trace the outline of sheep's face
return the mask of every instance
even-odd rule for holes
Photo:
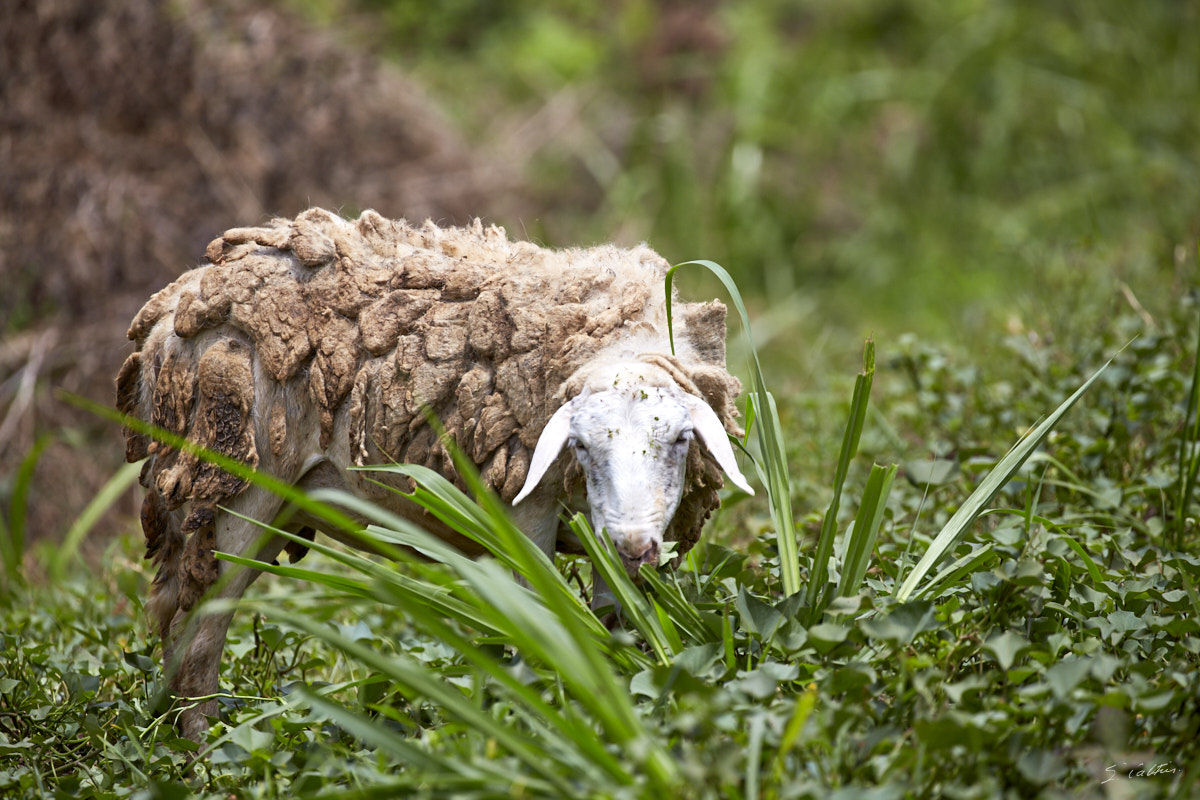
[[[567,403],[552,416],[535,449],[526,485],[513,503],[520,502],[533,488],[563,448],[569,448],[581,466],[585,476],[591,523],[596,532],[607,530],[629,574],[634,575],[643,563],[658,565],[664,535],[683,494],[688,451],[693,438],[699,438],[735,484],[752,493],[738,469],[723,428],[715,413],[702,400],[673,387],[657,387],[633,385],[582,395]]]
[[[573,412],[567,445],[581,466],[585,476],[592,527],[597,531],[608,531],[625,566],[632,575],[642,563],[658,564],[664,533],[680,502],[689,447],[695,430],[686,406],[659,387],[630,391],[611,390],[593,394],[579,403]]]

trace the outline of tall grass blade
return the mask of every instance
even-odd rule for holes
[[[772,771],[774,781],[777,785],[782,784],[784,780],[786,759],[788,754],[794,746],[807,721],[815,708],[817,695],[816,684],[811,684],[797,697],[793,713],[781,738],[779,746],[773,758]]]
[[[838,596],[849,597],[859,590],[866,575],[887,504],[888,499],[897,469],[896,464],[885,467],[876,464],[872,468],[848,541],[838,589]]]
[[[721,619],[710,612],[701,613],[692,602],[687,599],[677,586],[663,579],[658,571],[648,566],[640,571],[641,576],[654,591],[655,598],[670,616],[676,628],[685,634],[689,642],[694,645],[721,641]]]
[[[1195,360],[1193,374],[1186,407],[1184,426],[1180,433],[1178,476],[1179,492],[1176,499],[1175,520],[1175,546],[1178,550],[1183,548],[1188,508],[1193,499],[1200,463],[1200,381],[1200,325],[1197,325],[1197,342],[1194,354]]]
[[[1047,530],[1061,535],[1061,541],[1076,553],[1083,563],[1094,586],[1099,586],[1104,580],[1103,574],[1100,568],[1082,545],[1061,525],[1048,518],[1038,514],[1028,514],[1024,511],[1015,509],[992,509],[981,513],[980,517],[993,514],[1019,516],[1026,520],[1027,528],[1034,523],[1041,525]]]
[[[610,740],[620,745],[641,741],[641,764],[654,786],[665,791],[679,782],[678,768],[660,745],[649,742],[625,686],[618,681],[602,648],[596,643],[597,628],[607,634],[597,617],[585,606],[548,559],[508,518],[506,506],[482,483],[474,467],[449,440],[443,439],[465,484],[476,494],[477,506],[441,475],[414,465],[396,465],[385,468],[412,477],[421,491],[408,495],[417,502],[431,502],[444,508],[452,506],[469,517],[486,521],[480,541],[528,581],[539,602],[494,563],[463,560],[455,568],[482,600],[480,610],[495,610],[494,624],[501,628],[514,646],[555,669],[578,702],[601,724]]]
[[[63,575],[70,560],[76,556],[83,540],[105,512],[125,492],[132,486],[137,479],[141,468],[141,461],[122,465],[116,472],[95,495],[69,528],[61,545],[57,548],[50,566],[51,574],[58,578]]]
[[[462,576],[485,602],[479,610],[493,610],[492,620],[510,640],[560,672],[575,697],[594,715],[611,741],[624,745],[647,741],[625,686],[618,682],[594,637],[607,631],[574,594],[543,553],[508,520],[502,504],[482,485],[472,465],[452,449],[459,473],[477,493],[480,505],[472,503],[443,477],[419,466],[385,467],[413,478],[422,492],[409,497],[423,501],[464,523],[463,535],[475,534],[496,553],[508,557],[544,601],[535,612],[528,592],[512,583],[512,576],[492,564],[465,559],[459,566]],[[198,446],[177,435],[78,396],[61,393],[68,402],[202,458],[239,477],[270,490],[296,506],[352,534],[361,530],[361,524],[343,511],[313,500],[292,486],[236,460]],[[654,786],[664,791],[678,784],[678,768],[659,745],[648,744],[640,749],[640,764]],[[359,654],[359,646],[343,651]]]
[[[284,613],[277,610],[273,614],[290,626],[322,639],[354,659],[436,704],[457,720],[492,739],[502,748],[513,755],[530,770],[567,797],[572,788],[553,766],[562,761],[586,770],[587,760],[569,752],[574,740],[561,737],[533,737],[482,709],[456,685],[440,678],[437,672],[407,656],[383,654],[301,614]],[[368,723],[370,728],[386,730],[364,714],[350,712],[350,717],[356,717]],[[632,776],[622,769],[615,777],[622,784],[632,783]],[[356,732],[366,733],[368,726],[359,725]]]
[[[930,580],[914,593],[915,600],[936,596],[972,574],[988,568],[997,558],[994,552],[994,543],[990,542],[979,547],[939,570]]]
[[[1062,540],[1075,552],[1084,563],[1092,583],[1092,587],[1098,587],[1103,581],[1103,575],[1098,566],[1083,546],[1073,538],[1069,536],[1064,536]]]
[[[761,769],[761,759],[762,745],[765,733],[765,717],[762,713],[754,715],[751,719],[746,752],[746,772],[744,782],[746,800],[758,800]]]
[[[990,500],[1015,474],[1054,427],[1111,363],[1111,358],[1053,412],[1023,437],[994,467],[948,521],[896,593],[896,600],[903,603],[913,596],[924,596],[933,584],[922,585],[931,571],[959,541]]]
[[[411,493],[402,493],[413,502],[427,509],[438,519],[454,530],[478,543],[509,569],[524,577],[540,596],[553,599],[548,603],[553,607],[568,609],[573,622],[588,630],[593,637],[607,637],[607,630],[591,612],[545,554],[509,520],[506,510],[481,483],[477,484],[478,496],[483,503],[491,503],[490,507],[476,504],[443,476],[423,466],[407,465],[387,465],[363,469],[404,475],[413,479],[416,489]],[[463,463],[458,466],[458,472],[469,484],[474,472],[473,464]],[[429,547],[439,547],[435,540],[429,540]]]
[[[446,758],[418,747],[403,736],[375,723],[371,719],[350,710],[326,698],[309,688],[300,685],[295,688],[308,705],[329,718],[352,735],[383,751],[399,758],[416,769],[430,774],[425,779],[453,775],[451,779],[480,781],[485,778],[493,780],[498,776],[479,773],[478,769],[452,758]]]
[[[121,413],[115,409],[69,392],[58,390],[56,396],[68,403],[99,417],[114,422],[138,433],[150,436],[170,447],[195,456],[215,465],[227,472],[252,484],[266,489],[297,507],[330,524],[337,530],[353,533],[361,528],[360,524],[350,516],[326,504],[314,501],[294,486],[267,473],[259,471],[238,460],[195,444],[184,437],[148,423],[134,416]]]
[[[7,524],[0,518],[0,554],[3,558],[5,584],[3,594],[7,594],[8,587],[19,584],[21,580],[21,566],[25,555],[26,537],[26,516],[33,475],[41,455],[54,438],[51,434],[42,434],[35,441],[29,452],[23,458],[18,468],[14,479]]]
[[[408,570],[418,573],[420,579],[398,572],[390,564],[384,564],[317,543],[312,543],[282,531],[276,531],[279,535],[296,540],[357,570],[375,578],[375,599],[410,611],[415,608],[428,609],[442,618],[454,619],[484,634],[504,639],[508,637],[506,620],[497,618],[492,608],[480,605],[475,597],[458,587],[447,585],[444,569],[448,568],[458,575],[477,566],[474,559],[410,522],[342,490],[318,490],[312,496],[352,511],[366,519],[379,521],[383,526],[372,525],[357,534],[369,548],[383,552],[397,562],[404,562]],[[641,670],[649,663],[645,655],[632,646],[617,645],[607,630],[563,580],[564,594],[560,594],[556,583],[554,591],[555,605],[572,610],[582,621],[585,634],[623,668]],[[562,581],[559,572],[547,561],[545,567],[556,581]],[[422,500],[431,503],[432,493],[428,493]],[[416,553],[432,562],[412,557]],[[564,603],[562,597],[569,597],[572,602]]]
[[[393,563],[383,563],[316,541],[306,539],[229,510],[225,512],[256,524],[265,531],[298,543],[372,579],[371,584],[293,566],[273,565],[217,552],[217,558],[265,572],[304,579],[338,592],[351,594],[400,607],[409,612],[416,608],[425,608],[443,618],[452,619],[486,634],[499,635],[501,631],[493,626],[487,616],[478,612],[476,606],[452,596],[449,589],[433,580],[414,578],[397,570],[395,564],[404,563],[408,569],[428,578],[435,569],[444,572],[443,564],[452,567],[456,560],[469,561],[461,552],[407,521],[342,490],[322,490],[313,493],[314,499],[323,499],[358,513],[369,520],[375,517],[397,521],[401,524],[392,530],[371,525],[358,533],[367,548],[388,556]],[[416,553],[432,560],[432,564],[412,555]]]
[[[867,339],[864,350],[864,370],[857,376],[849,413],[836,468],[832,499],[824,517],[812,566],[807,591],[807,605],[810,609],[810,619],[816,617],[823,609],[821,599],[828,596],[825,585],[828,574],[828,564],[837,531],[837,520],[843,488],[850,464],[857,452],[862,430],[864,425],[875,368],[875,353],[873,340]]]
[[[746,309],[736,284],[726,270],[714,262],[706,260],[694,260],[675,265],[668,270],[665,280],[666,307],[670,342],[674,353],[672,320],[671,292],[674,273],[681,267],[694,264],[705,267],[717,277],[725,287],[739,315],[750,346],[750,394],[756,414],[758,444],[763,461],[762,468],[765,475],[769,509],[776,529],[780,554],[781,574],[785,596],[800,592],[799,552],[790,499],[790,480],[786,458],[786,449],[774,399],[767,390]]]
[[[443,558],[461,580],[422,582],[363,558],[354,566],[374,579],[373,594],[403,598],[410,618],[434,630],[443,613],[506,642],[559,675],[568,693],[587,713],[585,726],[557,727],[556,734],[533,739],[509,730],[463,695],[455,685],[433,677],[416,664],[385,657],[301,615],[283,615],[292,626],[322,637],[341,651],[425,695],[472,728],[483,731],[537,773],[560,795],[570,795],[569,787],[552,765],[566,760],[576,772],[589,773],[599,767],[620,785],[633,780],[626,767],[601,753],[614,744],[636,754],[632,762],[657,793],[672,794],[680,779],[678,767],[662,745],[648,737],[625,686],[613,672],[613,661],[644,666],[644,659],[630,659],[624,645],[618,645],[542,552],[508,519],[507,508],[482,483],[472,465],[454,447],[450,448],[458,473],[478,498],[475,503],[442,476],[422,467],[395,465],[379,468],[411,477],[417,489],[406,496],[484,546],[506,565],[466,558],[407,523],[348,494],[325,493],[339,508],[313,499],[282,481],[137,419],[79,397],[66,395],[67,401],[217,465],[224,470],[272,492],[337,529],[366,538],[376,550],[403,559],[396,545],[414,546],[418,551]],[[664,620],[638,595],[646,611],[643,631],[658,631],[659,656],[664,660],[679,647],[678,631],[666,635]],[[398,528],[362,531],[363,525],[343,508],[369,519],[381,517]],[[562,750],[567,740],[577,742],[583,729],[603,738],[574,750],[576,756]],[[468,646],[469,657],[491,674],[502,668]],[[225,558],[243,566],[285,572],[296,568],[265,565],[247,559]],[[525,704],[522,714],[536,720],[535,728],[554,723]],[[360,597],[368,590],[365,583],[350,580],[343,588]],[[510,568],[525,578],[533,591],[516,584]]]
[[[626,783],[628,770],[608,751],[588,719],[565,713],[544,700],[537,688],[526,685],[513,675],[505,665],[445,622],[442,616],[434,612],[416,619],[417,624],[437,639],[453,648],[468,662],[488,675],[502,691],[515,701],[514,709],[521,713],[526,722],[539,731],[540,736],[563,737],[584,752],[587,762],[596,765]]]
[[[214,551],[215,558],[235,565],[294,580],[307,581],[330,590],[340,595],[350,595],[366,600],[378,600],[378,593],[368,584],[321,571],[289,565],[268,563],[219,551]]]
[[[476,503],[442,475],[424,466],[411,464],[393,464],[352,468],[360,471],[403,475],[414,480],[414,492],[403,492],[385,484],[378,484],[398,493],[431,512],[436,519],[488,549],[508,567],[519,572],[531,581],[536,577],[558,578],[557,582],[565,586],[549,558],[526,536],[513,525],[502,508],[487,509]]]
[[[623,612],[650,645],[659,663],[665,666],[678,651],[672,644],[672,638],[678,640],[678,631],[672,631],[674,638],[668,635],[663,625],[641,592],[630,579],[614,550],[611,540],[606,536],[597,536],[584,515],[576,513],[570,521],[570,526],[583,545],[591,560],[594,574],[602,578],[620,604]]]

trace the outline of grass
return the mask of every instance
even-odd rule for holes
[[[148,579],[133,536],[114,540],[98,572],[36,547],[7,588],[0,687],[0,787],[10,796],[364,797],[426,795],[781,797],[896,796],[1096,795],[1108,777],[1141,796],[1187,796],[1196,777],[1198,577],[1194,523],[1174,523],[1193,445],[1183,368],[1195,355],[1177,346],[1197,318],[1186,298],[1154,335],[1137,340],[1089,377],[1128,322],[1114,318],[1090,347],[1070,342],[1011,351],[1009,362],[989,365],[996,375],[1042,366],[1020,395],[1009,394],[954,351],[911,342],[871,380],[857,379],[843,448],[825,490],[843,499],[797,525],[797,548],[785,548],[769,518],[802,498],[771,498],[762,533],[738,551],[721,544],[754,528],[759,512],[742,504],[719,516],[705,541],[671,572],[647,571],[636,587],[582,517],[573,520],[593,561],[548,561],[506,521],[501,505],[484,493],[473,500],[426,469],[395,466],[419,481],[415,501],[494,552],[494,560],[468,560],[401,519],[332,493],[304,500],[341,502],[375,521],[366,533],[381,549],[406,544],[426,557],[380,561],[317,543],[310,562],[266,568],[281,577],[260,583],[235,620],[223,674],[223,713],[192,768],[195,746],[174,738],[154,649],[140,617]],[[897,436],[955,443],[936,460],[867,469],[888,440],[865,406],[888,418]],[[602,571],[628,610],[624,626],[610,634],[579,594],[594,568]],[[793,551],[801,584],[788,592],[783,562]],[[1146,403],[1174,409],[1168,418],[1141,415]],[[999,437],[1013,428],[1026,432],[1013,448]]]

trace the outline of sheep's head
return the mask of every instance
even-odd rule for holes
[[[693,438],[698,438],[731,481],[745,492],[754,494],[736,464],[732,448],[717,414],[702,400],[673,386],[649,386],[627,383],[616,388],[582,393],[559,408],[544,428],[533,454],[526,483],[513,502],[518,503],[532,491],[565,446],[570,448],[585,474],[591,524],[597,532],[607,530],[628,572],[634,576],[642,563],[657,565],[664,535],[683,494],[688,451]]]

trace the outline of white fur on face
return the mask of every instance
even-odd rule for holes
[[[585,474],[592,527],[598,532],[606,528],[629,572],[635,572],[642,563],[657,564],[666,527],[674,516],[682,495],[688,452],[693,436],[693,422],[676,388],[633,386],[594,393],[576,401],[567,442]]]

